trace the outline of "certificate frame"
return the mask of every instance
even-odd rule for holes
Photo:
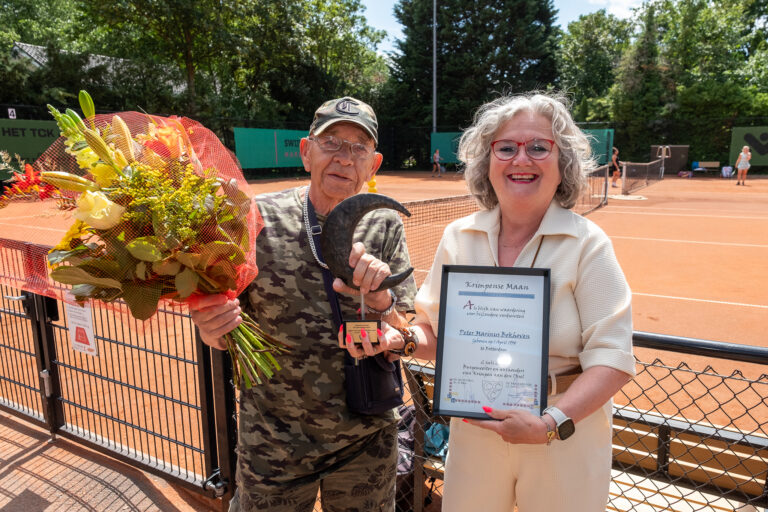
[[[550,268],[495,267],[462,265],[443,265],[441,285],[433,407],[433,415],[480,419],[490,419],[481,406],[490,406],[495,409],[522,409],[540,415],[547,406],[550,302]],[[475,360],[489,365],[484,369],[482,364],[474,365]],[[514,361],[524,362],[522,369]],[[485,342],[484,335],[492,337]]]

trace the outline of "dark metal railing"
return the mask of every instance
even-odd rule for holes
[[[706,511],[733,510],[745,505],[768,507],[768,374],[768,348],[640,332],[634,332],[633,341],[636,350],[637,376],[614,397],[613,477],[607,510],[636,511],[649,509],[650,502],[657,510],[689,510]],[[448,418],[432,416],[430,409],[434,375],[434,364],[410,359],[405,367],[415,419],[412,448],[405,453],[412,458],[411,474],[401,477],[398,494],[406,497],[403,502],[413,502],[413,511],[438,510],[442,492],[443,460],[425,453],[427,428],[434,424],[448,423]]]
[[[52,438],[65,437],[193,490],[213,496],[226,496],[232,492],[233,475],[232,464],[234,426],[225,420],[231,413],[225,396],[231,388],[226,385],[227,356],[224,352],[211,350],[202,343],[187,311],[183,309],[160,309],[152,321],[144,324],[132,319],[123,305],[117,304],[110,308],[93,307],[94,344],[99,348],[95,357],[71,349],[65,308],[60,301],[20,290],[12,285],[25,283],[31,275],[40,277],[41,264],[27,261],[46,253],[48,249],[28,243],[0,240],[0,409],[31,421],[49,430]],[[227,466],[221,470],[220,458]]]

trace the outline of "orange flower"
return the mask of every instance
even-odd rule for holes
[[[178,132],[173,126],[161,126],[156,128],[156,132],[155,134],[158,141],[168,148],[171,158],[179,158],[181,151],[181,140]]]

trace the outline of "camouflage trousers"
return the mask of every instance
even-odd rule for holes
[[[230,503],[229,512],[251,512],[258,511],[281,512],[312,512],[320,492],[322,512],[395,512],[395,489],[398,448],[396,423],[377,432],[363,451],[339,468],[310,483],[301,478],[297,484],[275,486],[259,485],[246,488],[238,487]]]

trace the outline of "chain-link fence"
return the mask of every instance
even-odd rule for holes
[[[662,510],[714,512],[748,506],[768,507],[766,480],[768,469],[768,349],[644,333],[634,333],[638,375],[614,397],[613,473],[607,510],[628,511]],[[449,418],[432,416],[431,406],[434,383],[434,364],[411,359],[404,367],[411,397],[406,405],[413,408],[402,424],[401,434],[411,427],[410,444],[402,443],[398,496],[404,505],[399,512],[440,511],[446,448],[450,450],[450,441],[443,445]]]

